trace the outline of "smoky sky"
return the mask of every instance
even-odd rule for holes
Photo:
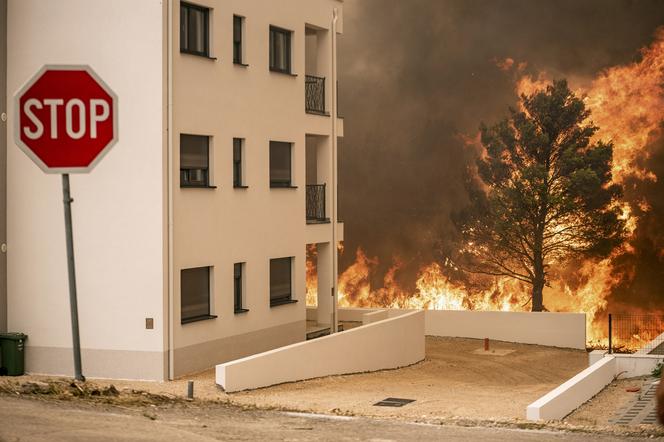
[[[464,145],[464,140],[475,135],[481,122],[492,124],[508,115],[508,106],[515,106],[514,76],[499,69],[495,63],[508,57],[527,64],[524,73],[536,74],[544,70],[551,76],[581,83],[595,77],[602,69],[636,60],[639,48],[649,45],[656,27],[664,25],[664,5],[663,1],[503,0],[345,0],[344,5],[344,33],[339,42],[339,105],[344,124],[345,135],[340,151],[340,217],[345,223],[345,252],[341,259],[341,271],[354,259],[354,250],[359,246],[380,259],[383,271],[395,255],[404,261],[403,277],[412,282],[417,267],[440,257],[440,248],[453,247],[458,236],[450,217],[468,202],[464,181],[466,169],[474,160],[474,151]],[[661,219],[644,228],[655,229],[662,225]]]

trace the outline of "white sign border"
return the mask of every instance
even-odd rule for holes
[[[107,153],[118,141],[118,98],[114,91],[101,79],[91,66],[85,64],[79,65],[69,65],[48,64],[44,65],[14,94],[14,140],[16,144],[44,173],[53,174],[84,173],[89,173],[103,158]],[[45,72],[50,70],[73,71],[86,71],[104,90],[112,98],[113,126],[113,137],[88,166],[84,167],[62,168],[55,168],[49,167],[21,140],[20,123],[20,98]]]

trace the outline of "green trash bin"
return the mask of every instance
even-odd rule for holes
[[[22,333],[0,333],[0,345],[1,353],[0,374],[14,376],[19,376],[24,374],[24,365],[25,341],[28,336]]]

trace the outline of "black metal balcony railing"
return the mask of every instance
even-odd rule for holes
[[[321,114],[326,114],[325,103],[325,78],[307,75],[305,77],[305,108],[306,112],[311,112]]]
[[[312,185],[306,185],[306,217],[307,221],[329,221],[326,217],[325,194],[326,196],[326,184],[314,184]]]

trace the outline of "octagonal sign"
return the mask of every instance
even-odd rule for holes
[[[46,173],[85,173],[90,172],[117,140],[117,97],[113,92],[88,65],[46,65],[25,84],[15,95],[14,137],[18,146]]]

